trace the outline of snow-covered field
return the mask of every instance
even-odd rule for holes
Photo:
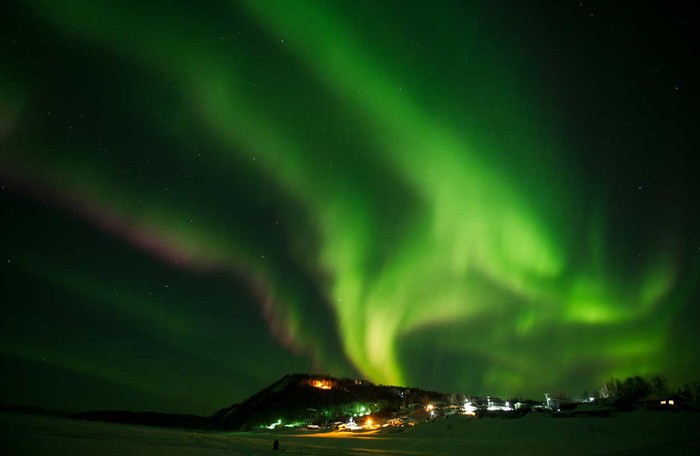
[[[490,455],[523,454],[527,455],[598,454],[624,455],[659,454],[697,454],[700,443],[700,414],[688,412],[677,413],[640,411],[631,413],[622,413],[610,418],[552,418],[545,415],[533,414],[517,419],[485,418],[476,420],[456,417],[420,425],[402,432],[344,433],[253,433],[201,432],[72,420],[52,417],[5,413],[0,413],[0,455],[132,455],[177,456],[289,454],[326,455]],[[279,439],[281,452],[272,452],[272,442]]]

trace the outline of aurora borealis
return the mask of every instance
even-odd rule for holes
[[[614,376],[665,374],[671,383],[700,379],[698,285],[700,258],[697,203],[698,45],[691,37],[699,15],[693,7],[657,3],[567,2],[354,2],[300,1],[133,2],[4,1],[0,9],[0,169],[2,212],[2,401],[80,408],[125,408],[204,413],[243,399],[288,372],[318,372],[445,391],[535,397],[556,388],[576,394]]]

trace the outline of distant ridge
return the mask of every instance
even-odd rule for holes
[[[34,406],[12,405],[0,405],[0,411],[16,413],[51,416],[74,419],[118,423],[174,428],[195,429],[206,429],[211,427],[211,421],[210,417],[185,414],[175,414],[149,411],[143,412],[112,410],[100,410],[72,413],[46,409]]]
[[[184,414],[174,414],[148,411],[144,412],[104,410],[105,411],[92,411],[69,414],[65,416],[70,418],[108,422],[133,424],[173,428],[198,429],[205,429],[210,427],[210,418],[201,416]]]
[[[370,415],[378,417],[391,418],[402,410],[432,402],[439,403],[447,400],[449,395],[417,388],[377,385],[365,380],[332,377],[328,375],[288,374],[241,402],[222,408],[209,417],[186,414],[174,414],[149,411],[143,412],[116,410],[101,410],[73,413],[49,410],[39,407],[16,405],[0,405],[0,411],[57,416],[75,419],[174,428],[213,430],[246,430],[263,429],[274,423],[284,426],[304,427],[308,424],[328,425],[338,421],[345,421],[349,418]]]
[[[68,415],[68,413],[62,411],[45,409],[45,408],[37,406],[21,405],[12,405],[0,404],[0,411],[16,413],[53,416],[64,417]]]

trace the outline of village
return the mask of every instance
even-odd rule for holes
[[[374,402],[354,403],[350,407],[330,409],[307,408],[306,418],[287,420],[280,419],[260,427],[268,430],[301,429],[308,431],[329,431],[359,433],[384,429],[396,431],[425,423],[457,417],[464,419],[486,419],[491,418],[514,419],[533,413],[549,416],[553,418],[608,417],[639,410],[671,411],[694,410],[696,406],[687,393],[660,391],[650,391],[642,397],[622,397],[622,385],[619,395],[608,392],[608,397],[592,396],[573,399],[545,393],[540,401],[520,398],[507,400],[493,396],[470,396],[463,394],[428,395],[424,394],[415,395],[409,388],[390,387],[390,394],[400,401],[400,405],[391,407],[391,400],[383,399]],[[308,379],[304,382],[314,390],[329,392],[344,387],[339,381],[326,377]],[[422,401],[408,402],[406,398],[422,397]],[[355,386],[363,386],[362,381],[355,380]]]

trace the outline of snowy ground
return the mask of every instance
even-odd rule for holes
[[[417,426],[402,432],[379,432],[359,434],[341,433],[245,433],[203,432],[81,421],[50,417],[7,413],[0,413],[0,455],[132,455],[177,456],[289,454],[328,455],[496,455],[517,454],[533,455],[592,454],[619,455],[667,454],[697,454],[700,443],[700,414],[687,412],[680,413],[639,411],[608,418],[556,418],[533,414],[517,419],[488,418],[473,420],[456,417]],[[272,452],[273,439],[279,439],[281,452]]]

